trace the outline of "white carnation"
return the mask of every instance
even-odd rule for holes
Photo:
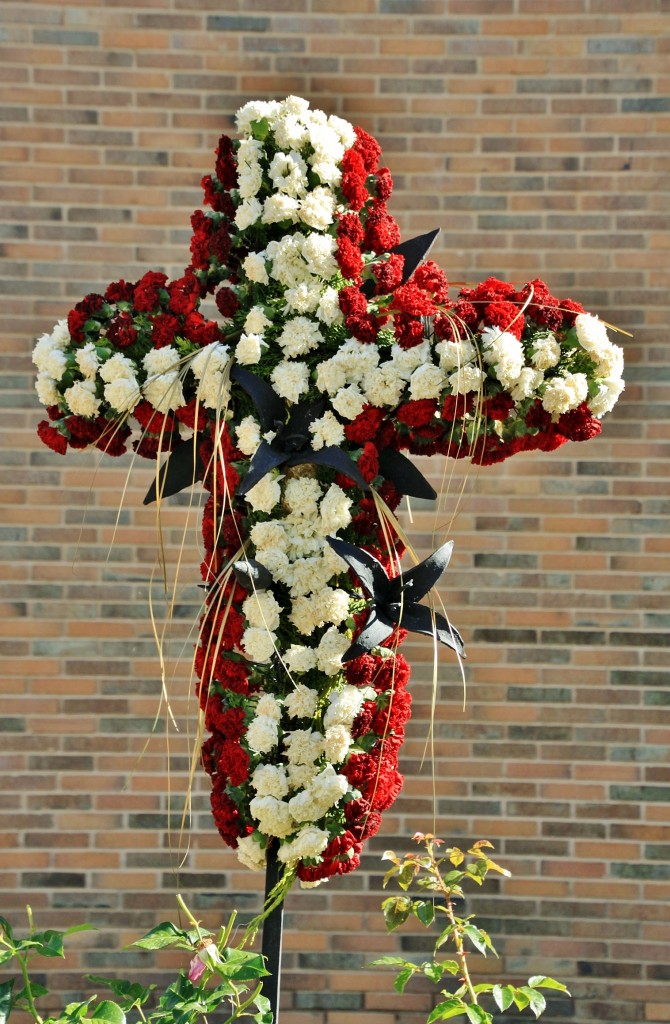
[[[516,404],[526,399],[535,395],[538,389],[544,380],[544,374],[542,370],[529,367],[524,367],[521,371],[516,381],[510,391],[510,395]]]
[[[281,332],[277,338],[277,343],[283,350],[285,355],[289,357],[304,355],[323,344],[324,338],[317,323],[303,316],[298,316],[287,320]]]
[[[101,364],[94,344],[89,342],[75,352],[75,359],[78,367],[83,376],[87,378],[94,378]]]
[[[337,412],[346,419],[351,420],[355,419],[363,410],[365,403],[365,398],[356,385],[350,385],[346,387],[341,388],[333,398],[331,403]]]
[[[305,517],[317,517],[317,504],[324,494],[318,481],[311,477],[297,477],[287,480],[284,492],[284,501],[290,511]]]
[[[301,201],[299,215],[302,222],[315,229],[321,231],[327,230],[333,222],[335,209],[335,195],[328,187],[318,186]]]
[[[364,700],[364,693],[361,688],[346,684],[339,690],[333,691],[329,698],[329,706],[324,716],[324,726],[326,730],[335,725],[343,725],[349,728],[360,711]]]
[[[597,375],[607,378],[619,378],[623,375],[624,361],[623,349],[619,346],[608,342],[608,346],[600,352],[596,368]]]
[[[236,427],[237,446],[246,456],[253,456],[260,444],[261,439],[260,434],[260,425],[253,416],[250,415],[243,418]]]
[[[321,622],[327,622],[336,626],[349,617],[349,595],[344,590],[325,587],[314,594],[314,601],[321,614]]]
[[[120,377],[107,384],[104,389],[104,398],[110,407],[120,413],[127,412],[131,412],[140,401],[141,395],[136,381],[124,377]]]
[[[597,356],[602,348],[609,344],[609,340],[606,327],[598,317],[587,313],[581,313],[576,316],[575,321],[575,327],[579,343],[586,351]]]
[[[275,143],[283,150],[300,149],[307,140],[308,136],[307,128],[295,114],[288,114],[279,119],[274,126]]]
[[[312,780],[307,788],[289,800],[288,805],[292,817],[297,821],[316,821],[323,817],[328,810],[341,799],[349,787],[346,777],[336,774],[332,764],[328,764]]]
[[[287,288],[284,293],[285,304],[284,309],[285,314],[294,312],[301,314],[315,312],[319,304],[321,296],[320,285],[313,281],[305,281],[293,287]]]
[[[270,119],[277,115],[281,105],[276,101],[269,101],[253,100],[243,105],[237,112],[235,116],[235,121],[239,134],[243,135],[247,135],[251,134],[252,124],[266,118]]]
[[[279,627],[281,607],[270,591],[255,591],[246,598],[243,604],[243,612],[252,627],[256,627],[268,630],[275,630]]]
[[[67,366],[67,358],[62,350],[65,343],[52,335],[44,334],[39,338],[34,347],[32,355],[32,361],[40,372],[48,375],[55,380],[60,380]]]
[[[256,163],[252,164],[238,161],[238,184],[237,186],[240,198],[244,200],[251,199],[256,196],[262,185],[263,176],[261,167]]]
[[[214,342],[201,349],[190,359],[189,366],[197,380],[201,381],[210,375],[223,372],[229,361],[229,352],[228,347],[218,342]]]
[[[60,395],[53,377],[47,373],[41,372],[37,375],[35,386],[39,400],[46,407],[57,405],[60,399]]]
[[[297,151],[285,152],[276,152],[269,166],[268,173],[275,189],[281,193],[285,193],[290,196],[297,197],[304,195],[307,187],[307,166],[301,155]]]
[[[305,764],[312,765],[323,754],[324,746],[324,739],[321,733],[308,729],[298,729],[284,734],[283,742],[289,764]]]
[[[275,653],[275,644],[276,638],[275,634],[262,627],[248,627],[243,634],[241,642],[241,646],[248,658],[252,661],[260,663],[267,663]]]
[[[342,669],[342,657],[352,643],[346,634],[341,633],[334,627],[330,627],[320,640],[317,650],[317,663],[319,670],[329,677],[335,675]]]
[[[314,859],[318,858],[327,845],[330,838],[329,832],[310,825],[302,828],[293,840],[280,845],[277,855],[279,860],[283,863],[290,864],[302,859]]]
[[[276,366],[271,375],[271,381],[278,395],[294,404],[298,402],[301,396],[309,390],[309,368],[306,363],[284,361]]]
[[[267,568],[274,579],[282,582],[290,565],[289,560],[285,552],[276,547],[269,547],[256,553],[256,559]]]
[[[301,253],[310,273],[324,280],[330,280],[338,271],[338,265],[335,255],[337,248],[337,242],[331,235],[312,232],[302,238],[301,247]]]
[[[91,418],[98,415],[100,408],[100,401],[96,396],[96,386],[94,380],[85,380],[80,382],[76,382],[64,392],[64,397],[68,404],[70,411],[75,415]]]
[[[259,830],[265,834],[280,838],[284,838],[296,830],[296,824],[292,817],[287,803],[272,796],[256,796],[250,801],[249,808],[252,815],[259,823]]]
[[[600,418],[612,409],[624,389],[624,381],[619,378],[617,379],[598,381],[598,392],[588,403],[592,415]]]
[[[268,753],[277,745],[278,739],[278,725],[275,720],[264,716],[260,716],[253,719],[248,726],[245,738],[250,748],[254,753],[263,754]]]
[[[453,394],[466,394],[472,391],[476,391],[480,389],[484,376],[482,370],[475,366],[463,365],[447,379]]]
[[[351,521],[351,510],[352,501],[338,485],[332,484],[321,503],[320,510],[325,533],[335,533],[339,530],[347,527]]]
[[[290,717],[303,718],[313,718],[315,714],[319,695],[317,691],[302,684],[297,684],[292,692],[288,694],[284,701],[286,710]],[[294,654],[290,668],[291,672],[307,670],[302,668],[296,669],[295,664],[306,665],[307,659],[296,658]],[[290,652],[295,650],[308,651],[313,654],[310,648],[293,645],[287,653],[287,665]],[[316,660],[314,656],[313,663],[309,667],[316,667]]]
[[[266,866],[266,851],[260,845],[253,835],[239,837],[236,849],[237,857],[242,864],[249,869],[255,871],[265,870]]]
[[[289,763],[287,771],[290,789],[295,792],[308,786],[317,773],[317,769],[314,763]]]
[[[268,473],[256,484],[245,495],[247,501],[255,511],[259,511],[269,513],[278,504],[281,499],[281,490],[279,479],[275,478],[271,473]]]
[[[250,281],[262,284],[269,284],[269,279],[265,263],[265,253],[251,253],[243,260],[242,267],[244,273]]]
[[[547,383],[542,400],[542,405],[545,410],[552,415],[552,419],[556,420],[560,414],[576,408],[586,399],[588,391],[588,382],[586,376],[581,373],[574,373],[555,378]]]
[[[255,365],[260,361],[262,354],[263,346],[265,343],[262,334],[252,334],[242,333],[235,349],[235,357],[238,363],[245,365]]]
[[[347,149],[351,148],[355,143],[357,137],[354,128],[351,123],[336,115],[330,115],[328,119],[328,124],[337,134],[343,147]]]
[[[431,363],[427,363],[418,367],[413,373],[410,382],[410,396],[412,400],[431,399],[438,399],[445,382],[444,372],[439,368]]]
[[[264,213],[264,208],[258,199],[254,198],[250,198],[244,200],[237,208],[234,220],[235,224],[241,232],[259,221]]]
[[[344,442],[345,438],[344,428],[331,411],[329,409],[323,416],[313,421],[309,426],[309,430],[312,435],[312,449],[317,450],[330,446],[339,446]]]
[[[444,341],[437,344],[435,350],[439,358],[441,367],[446,371],[452,371],[475,361],[477,355],[477,351],[469,339],[465,338],[458,341]]]
[[[280,223],[286,221],[292,223],[297,222],[300,212],[300,201],[297,199],[282,193],[276,193],[267,197],[263,205],[262,214],[262,221],[266,224]]]
[[[281,521],[271,520],[271,521],[255,523],[250,532],[250,539],[258,551],[274,547],[284,550],[287,542],[284,528]]]
[[[325,755],[329,762],[333,764],[341,764],[345,759],[353,742],[352,736],[345,726],[341,724],[337,724],[328,728],[325,733]]]
[[[365,374],[362,385],[369,402],[378,407],[394,407],[400,403],[406,382],[393,364],[389,361]]]
[[[335,288],[331,287],[327,287],[321,296],[316,310],[316,314],[320,320],[328,326],[336,324],[342,323],[344,318],[339,305],[339,294]]]
[[[257,796],[270,796],[280,799],[288,794],[289,787],[285,769],[282,765],[264,764],[259,764],[254,771],[250,780],[251,786],[255,789]]]
[[[272,321],[266,316],[263,306],[255,305],[248,311],[244,324],[244,332],[252,334],[263,334],[267,327],[271,326]]]
[[[272,694],[264,693],[259,699],[256,706],[256,714],[259,716],[267,717],[277,722],[281,720],[282,707],[280,703]]]
[[[142,390],[144,398],[160,413],[165,413],[181,407],[186,404],[182,383],[178,374],[173,372],[161,374],[149,378],[143,386]]]
[[[561,354],[560,346],[553,334],[547,334],[534,340],[531,349],[531,360],[533,367],[537,370],[545,371],[555,366],[559,363]]]

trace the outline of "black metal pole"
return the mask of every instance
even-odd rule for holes
[[[273,1015],[274,1024],[278,1024],[279,1016],[280,981],[282,941],[283,913],[283,899],[269,914],[263,922],[262,953],[266,960],[266,965],[269,975],[263,979],[263,993],[270,1002]],[[271,892],[282,877],[283,867],[277,858],[276,845],[271,843],[267,853],[265,893],[265,901],[267,901]]]

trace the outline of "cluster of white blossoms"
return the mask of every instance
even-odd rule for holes
[[[596,364],[596,374],[598,390],[595,396],[589,400],[589,408],[594,416],[601,417],[612,409],[624,388],[623,373],[624,358],[622,348],[612,343],[608,337],[606,327],[598,317],[586,313],[576,316],[575,327],[579,343]]]

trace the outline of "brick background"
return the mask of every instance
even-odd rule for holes
[[[187,261],[189,219],[218,137],[244,99],[298,94],[363,126],[379,138],[397,184],[392,207],[406,236],[440,225],[438,259],[456,283],[496,274],[518,282],[537,275],[626,330],[627,391],[597,440],[543,457],[529,456],[463,478],[449,466],[429,466],[435,479],[450,486],[440,509],[416,511],[412,531],[424,549],[447,530],[457,547],[444,589],[445,603],[468,640],[467,706],[454,664],[441,658],[434,726],[435,804],[429,768],[421,765],[430,716],[432,667],[426,646],[411,643],[416,711],[405,748],[406,789],[354,877],[288,899],[283,1024],[422,1022],[435,997],[419,984],[398,998],[387,975],[359,969],[372,956],[400,949],[419,956],[430,947],[421,930],[386,937],[379,911],[382,849],[406,850],[412,830],[434,828],[452,843],[488,836],[514,876],[469,903],[498,942],[502,962],[477,966],[483,975],[518,979],[544,971],[567,982],[575,998],[552,1000],[546,1023],[670,1021],[667,903],[670,894],[668,594],[670,586],[667,395],[667,132],[670,109],[667,3],[662,0],[174,0],[72,0],[66,3],[6,0],[0,7],[2,270],[2,611],[0,723],[0,912],[18,919],[27,901],[43,927],[89,919],[102,929],[73,939],[74,952],[50,980],[65,996],[80,991],[80,972],[166,968],[175,961],[114,951],[175,910],[175,890],[212,926],[235,905],[246,915],[258,910],[260,879],[238,869],[212,830],[203,780],[195,773],[190,830],[181,830],[195,710],[187,682],[193,623],[197,615],[197,507],[174,501],[162,520],[172,580],[182,548],[165,683],[180,733],[168,726],[149,610],[150,594],[159,631],[165,621],[165,598],[156,579],[155,513],[140,506],[151,468],[127,463],[101,464],[87,454],[62,460],[37,444],[31,343],[85,293],[118,276],[134,279],[149,267],[177,274]]]

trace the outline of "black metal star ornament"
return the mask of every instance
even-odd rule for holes
[[[465,656],[462,638],[446,617],[418,603],[430,591],[447,567],[453,548],[453,541],[447,542],[420,563],[401,575],[390,579],[381,563],[367,551],[335,537],[326,537],[328,543],[353,571],[372,601],[370,613],[362,632],[342,657],[342,661],[346,662],[377,647],[392,635],[397,627],[437,638],[439,642],[451,648],[460,656]]]

